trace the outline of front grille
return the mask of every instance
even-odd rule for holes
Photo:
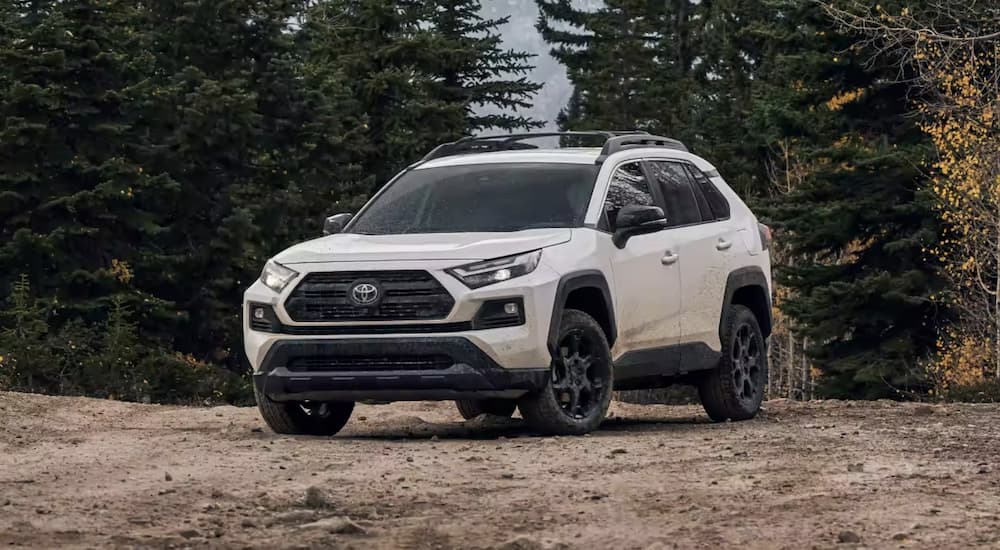
[[[368,355],[360,356],[343,355],[318,357],[297,357],[289,361],[287,367],[290,371],[299,372],[321,372],[398,371],[425,371],[442,370],[450,368],[455,362],[448,356],[441,354],[432,355],[384,355],[372,356]]]
[[[309,274],[301,281],[285,303],[286,310],[292,319],[298,322],[433,320],[446,318],[454,305],[454,300],[444,287],[426,271],[402,271],[334,272]],[[381,300],[374,306],[366,307],[357,305],[349,299],[348,294],[354,284],[360,281],[373,282],[380,288]]]

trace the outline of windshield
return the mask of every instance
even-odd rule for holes
[[[505,163],[455,166],[412,170],[404,174],[374,199],[359,215],[349,229],[350,233],[380,235],[418,233],[466,232],[507,232],[535,228],[581,227],[594,185],[599,166],[587,164],[571,164]]]

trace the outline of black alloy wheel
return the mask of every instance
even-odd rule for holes
[[[557,343],[547,384],[539,390],[522,397],[518,404],[522,416],[530,427],[542,433],[557,435],[581,435],[597,429],[603,420],[610,404],[613,390],[613,368],[610,349],[605,332],[595,319],[583,311],[567,309],[562,314]]]
[[[599,358],[594,355],[593,350],[602,343],[594,342],[592,337],[579,328],[567,333],[559,343],[561,360],[553,361],[551,387],[556,399],[564,413],[574,419],[582,419],[590,415],[595,407],[600,407],[603,394],[606,389],[608,378],[608,366]]]
[[[759,400],[764,388],[763,368],[761,359],[763,346],[758,331],[748,323],[743,322],[739,325],[733,337],[733,342],[731,347],[733,368],[732,370],[734,389],[742,404],[751,408]]]

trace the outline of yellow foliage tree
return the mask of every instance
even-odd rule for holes
[[[1000,125],[1000,20],[988,5],[962,0],[940,0],[933,13],[916,13],[907,8],[892,14],[878,6],[871,8],[859,3],[852,10],[826,5],[827,12],[845,27],[868,36],[883,54],[897,57],[903,65],[915,69],[913,81],[923,130],[931,137],[938,154],[932,191],[945,232],[937,248],[928,252],[942,264],[951,283],[949,290],[939,297],[953,313],[954,320],[939,329],[939,354],[929,371],[940,390],[981,382],[986,376],[1000,378]]]
[[[914,55],[926,78],[935,85],[933,99],[922,104],[920,109],[924,116],[923,128],[932,138],[938,152],[933,190],[947,234],[938,250],[932,251],[941,261],[953,284],[945,299],[957,315],[956,323],[942,332],[936,373],[943,387],[980,382],[987,373],[1000,378],[1000,225],[1000,131],[996,116],[1000,98],[997,75],[1000,70],[1000,41],[986,47],[970,44],[958,47],[933,40],[918,42]]]

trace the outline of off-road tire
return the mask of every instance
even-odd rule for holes
[[[460,413],[464,419],[469,420],[484,414],[508,418],[513,415],[517,407],[517,401],[509,399],[484,399],[480,400],[457,400],[456,405]]]
[[[522,397],[518,404],[521,414],[530,428],[541,433],[555,435],[581,435],[597,429],[603,421],[612,397],[613,385],[613,370],[611,354],[606,336],[601,327],[591,316],[579,310],[567,309],[562,314],[559,330],[559,357],[553,359],[552,368],[548,381],[543,389]],[[576,342],[576,353],[572,352],[572,343],[576,336],[581,337]],[[590,359],[585,362],[584,355]]]
[[[339,432],[347,423],[353,411],[354,402],[330,402],[318,403],[288,402],[277,402],[272,400],[258,390],[255,385],[254,391],[259,411],[265,422],[277,434],[331,436]],[[310,414],[306,409],[316,411]]]
[[[701,379],[698,388],[703,407],[712,420],[718,422],[729,420],[737,421],[751,419],[759,412],[768,376],[766,344],[756,317],[749,308],[742,305],[730,305],[726,310],[722,328],[722,355],[717,368],[709,372]]]

